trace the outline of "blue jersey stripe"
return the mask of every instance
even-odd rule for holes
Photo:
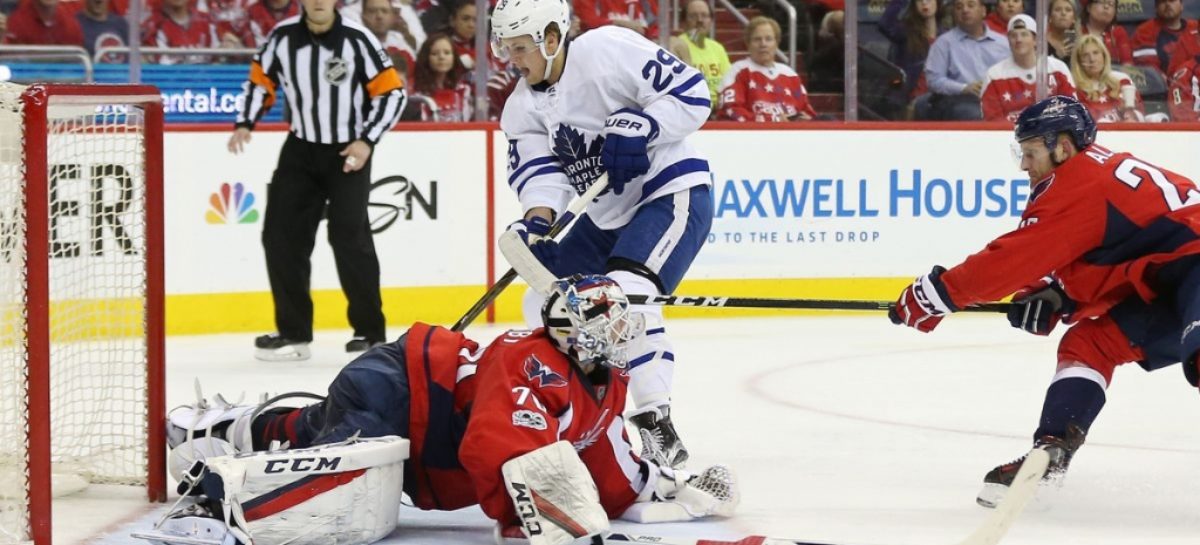
[[[508,183],[511,187],[524,172],[532,167],[554,162],[558,159],[554,156],[545,156],[539,158],[533,159],[527,162],[512,173],[508,178]]]

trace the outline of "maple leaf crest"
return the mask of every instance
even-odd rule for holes
[[[586,135],[570,125],[560,123],[554,133],[552,150],[563,166],[572,185],[578,194],[582,194],[600,176],[599,159],[605,140],[603,135],[598,134],[588,144]]]
[[[576,129],[566,124],[559,124],[554,136],[554,142],[553,151],[564,165],[586,157],[588,149],[586,145],[584,136]]]

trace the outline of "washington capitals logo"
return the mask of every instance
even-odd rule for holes
[[[589,145],[586,140],[586,136],[576,129],[566,124],[559,124],[553,136],[553,152],[558,158],[572,185],[578,194],[582,194],[602,173],[600,163],[600,154],[603,147],[604,139],[603,135],[596,135]]]
[[[528,380],[533,384],[539,387],[562,387],[567,385],[567,380],[561,375],[555,372],[545,365],[532,354],[524,361],[524,370]]]

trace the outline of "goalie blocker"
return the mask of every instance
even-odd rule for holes
[[[577,504],[589,521],[602,511],[604,520],[620,517],[647,522],[730,515],[739,500],[732,473],[719,465],[696,475],[664,469],[635,455],[624,428],[627,346],[644,328],[617,283],[604,276],[582,276],[556,282],[544,310],[550,329],[507,331],[481,350],[478,343],[443,328],[417,323],[397,341],[373,348],[347,365],[330,386],[325,400],[303,408],[251,407],[202,402],[171,411],[168,424],[173,460],[204,460],[213,455],[267,450],[275,442],[305,448],[363,437],[394,435],[410,439],[409,479],[394,484],[397,495],[402,486],[418,509],[453,510],[477,503],[501,528],[519,528],[525,517],[510,491],[516,482],[526,483],[532,494],[566,506],[574,521]],[[565,543],[574,528],[537,537],[539,545]],[[594,497],[562,503],[562,494],[593,487]],[[383,513],[387,510],[357,502],[341,509],[366,509]],[[581,526],[588,532],[603,531],[592,523]],[[256,545],[273,545],[254,536]],[[221,520],[237,520],[216,512]]]

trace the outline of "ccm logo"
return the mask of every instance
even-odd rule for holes
[[[267,461],[264,473],[302,472],[326,470],[336,470],[341,461],[340,457],[329,458],[323,457],[317,458],[294,458],[271,460]]]
[[[513,482],[511,485],[516,494],[514,500],[517,513],[521,518],[526,529],[530,536],[539,535],[543,532],[537,519],[538,515],[537,509],[533,504],[527,486],[522,483]]]
[[[618,119],[609,119],[605,122],[606,127],[613,127],[625,129],[626,128],[634,130],[642,130],[642,124],[636,121],[623,118]]]

